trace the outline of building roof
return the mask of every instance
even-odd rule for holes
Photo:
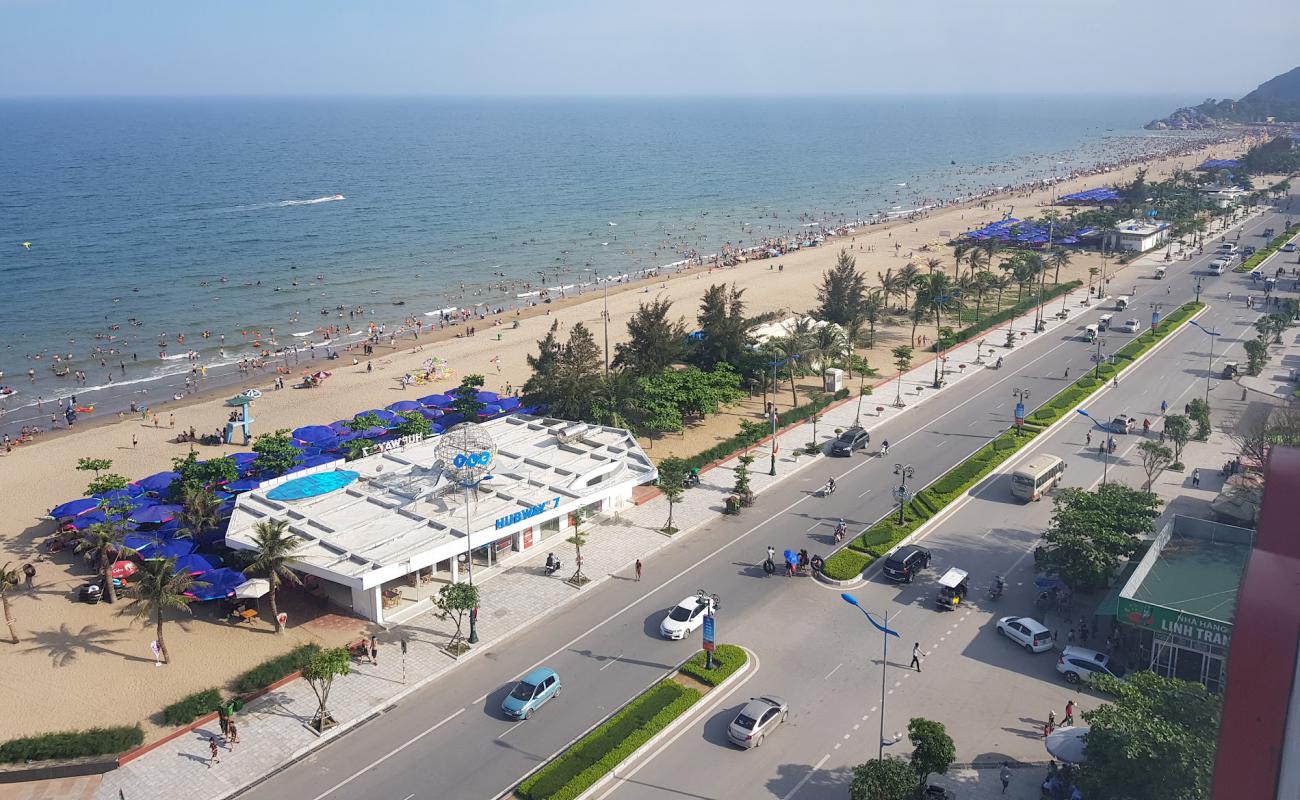
[[[1241,576],[1250,552],[1249,541],[1217,541],[1183,534],[1177,528],[1162,548],[1151,548],[1152,559],[1144,576],[1127,596],[1134,600],[1175,609],[1229,624],[1233,623]]]
[[[474,548],[496,539],[525,516],[503,527],[499,521],[521,511],[552,503],[555,510],[577,507],[614,485],[636,485],[653,480],[658,472],[629,431],[512,414],[480,425],[496,444],[497,452],[491,468],[491,477],[471,492],[467,524],[465,490],[444,470],[435,450],[443,438],[439,435],[346,463],[357,479],[331,491],[290,500],[271,499],[274,489],[291,481],[314,478],[310,473],[342,472],[341,460],[265,483],[257,490],[239,495],[226,536],[228,546],[252,550],[252,528],[262,519],[288,519],[291,532],[305,542],[294,555],[305,570],[341,581],[368,584],[393,577],[389,568],[421,567],[464,550],[466,531],[471,531]]]
[[[1117,223],[1114,229],[1117,233],[1138,236],[1148,236],[1170,227],[1167,223],[1159,222],[1150,222],[1134,219],[1130,219],[1122,222]]]
[[[1254,551],[1249,559],[1238,601],[1238,615],[1227,663],[1227,679],[1212,790],[1214,800],[1235,800],[1239,798],[1292,798],[1300,796],[1300,670],[1296,670],[1300,651],[1300,543],[1294,520],[1300,519],[1300,449],[1278,447],[1271,451]]]

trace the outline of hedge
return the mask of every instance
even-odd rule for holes
[[[698,690],[686,687],[671,680],[663,680],[633,700],[610,719],[583,737],[516,788],[516,794],[526,800],[572,800],[613,769],[644,743],[692,706],[702,695]]]
[[[1300,232],[1300,223],[1296,223],[1279,235],[1275,236],[1266,246],[1258,250],[1245,260],[1238,267],[1234,268],[1234,272],[1249,272],[1278,250],[1298,232]]]
[[[957,343],[970,339],[987,330],[1015,318],[1039,305],[1039,300],[1036,295],[982,319],[977,323],[957,331],[952,338],[937,341],[934,349],[946,349]],[[1077,280],[1055,285],[1044,291],[1042,299],[1044,306],[1052,299],[1080,287],[1082,282]]]
[[[1029,415],[1029,420],[1042,425],[1025,425],[1019,436],[1013,429],[1001,434],[916,494],[904,507],[904,522],[900,524],[895,512],[891,512],[826,560],[822,573],[829,578],[840,580],[856,579],[873,562],[1006,461],[1061,415],[1067,412],[1100,387],[1123,367],[1116,364],[1103,364],[1100,369],[1101,382],[1090,375],[1084,376],[1049,400],[1043,407]],[[1130,342],[1115,357],[1126,366],[1200,310],[1204,304],[1193,302],[1176,309],[1157,325],[1153,331]]]
[[[711,687],[715,687],[747,662],[747,655],[743,649],[735,645],[718,644],[713,655],[715,666],[713,670],[706,669],[706,653],[702,650],[692,657],[679,668],[679,672],[689,676]]]
[[[51,733],[9,740],[0,744],[0,763],[17,763],[58,759],[68,759],[106,755],[115,755],[137,747],[143,743],[144,735],[142,728],[137,724],[132,726],[123,726]]]
[[[741,432],[685,460],[688,469],[698,469],[731,456],[738,452],[755,444],[771,433],[765,429],[756,429],[749,433]],[[850,389],[844,388],[818,402],[804,404],[778,414],[777,419],[778,427],[784,427],[810,418],[815,411],[819,411],[834,402],[850,397]]]
[[[234,688],[237,693],[244,694],[258,691],[283,678],[303,668],[312,655],[321,650],[320,646],[314,643],[309,643],[300,646],[280,656],[261,663],[237,677],[234,682]]]
[[[163,719],[166,724],[178,726],[189,724],[195,719],[218,709],[221,704],[221,698],[219,690],[215,688],[210,688],[184,697],[174,703],[164,707],[163,712]]]

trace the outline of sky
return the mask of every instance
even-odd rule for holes
[[[1300,65],[1300,4],[1293,0],[968,0],[452,0],[110,0],[0,0],[0,96],[427,95],[551,96],[739,96],[869,94],[1184,94],[1189,102],[1244,94],[1266,79]]]

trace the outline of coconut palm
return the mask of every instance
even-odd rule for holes
[[[1000,311],[1002,308],[1004,291],[1013,284],[1011,277],[1005,273],[998,275],[991,273],[984,273],[988,276],[986,282],[989,290],[997,292],[996,308]]]
[[[1049,261],[1055,269],[1054,283],[1059,285],[1059,273],[1061,268],[1069,265],[1071,261],[1071,257],[1068,251],[1063,248],[1053,248],[1049,255]]]
[[[171,663],[164,637],[163,616],[165,610],[182,610],[190,614],[189,604],[193,600],[185,594],[198,581],[185,570],[175,571],[175,559],[152,559],[144,562],[134,582],[135,597],[121,613],[130,613],[139,618],[153,621],[161,659],[165,663]]]
[[[868,291],[863,300],[862,309],[862,314],[868,325],[868,335],[867,348],[874,348],[876,326],[887,307],[887,302],[883,295],[883,289],[873,289]]]
[[[915,288],[917,280],[921,275],[920,269],[913,264],[909,263],[903,268],[898,273],[900,281],[900,290],[903,296],[903,307],[909,307],[909,296],[911,291]]]
[[[867,320],[860,309],[843,327],[844,343],[844,359],[847,370],[847,377],[851,380],[853,376],[853,366],[855,350],[862,345],[865,339]]]
[[[965,241],[961,241],[953,247],[954,269],[954,280],[959,279],[961,264],[973,250],[971,243]]]
[[[966,258],[971,270],[977,273],[982,273],[988,269],[989,261],[984,251],[975,246],[966,253]]]
[[[82,533],[82,537],[76,547],[77,553],[90,553],[103,582],[103,599],[109,603],[115,602],[116,594],[111,575],[112,566],[118,560],[126,556],[136,555],[135,551],[123,545],[123,538],[129,533],[128,522],[129,511],[127,507],[114,505],[103,508],[106,518],[105,522],[91,525]]]
[[[8,593],[19,585],[19,575],[17,569],[11,569],[11,562],[6,562],[0,569],[0,610],[2,610],[12,643],[17,644],[19,640],[14,623],[15,622],[10,609]]]
[[[995,239],[986,239],[979,242],[978,246],[982,255],[982,260],[985,265],[985,269],[989,269],[994,264],[995,256],[1001,252],[1002,248],[1001,243]]]
[[[193,538],[200,537],[204,532],[214,529],[219,523],[221,502],[209,488],[202,486],[187,486],[184,491],[182,503],[184,507],[178,516],[180,524],[179,531]]]
[[[926,259],[925,264],[929,273],[933,273],[942,269],[943,264],[942,260],[936,257],[933,257]]]
[[[845,354],[851,350],[844,330],[835,324],[826,324],[816,329],[808,341],[808,353],[817,360],[818,369],[824,380],[827,370],[836,363],[844,359]]]
[[[265,576],[268,580],[271,609],[277,635],[284,630],[278,617],[277,592],[282,582],[300,585],[301,579],[289,566],[294,552],[302,543],[300,538],[288,532],[289,524],[286,520],[268,519],[255,524],[252,535],[256,556],[247,571]]]
[[[902,287],[899,276],[894,272],[892,268],[887,268],[884,273],[878,275],[878,279],[881,285],[879,291],[883,294],[884,306],[886,312],[889,308],[889,302],[892,296],[901,292]]]

